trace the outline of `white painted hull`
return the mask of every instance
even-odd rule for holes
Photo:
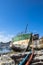
[[[17,50],[20,49],[22,50],[27,48],[29,41],[29,39],[25,39],[27,40],[22,40],[11,43],[10,46],[12,48],[15,50],[16,47]]]

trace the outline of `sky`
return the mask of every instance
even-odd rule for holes
[[[27,32],[31,33],[29,32],[35,33],[39,33],[40,36],[43,36],[43,0],[0,0],[0,41],[5,41],[3,42],[11,40],[12,37],[21,32],[25,32],[26,25],[28,24]]]

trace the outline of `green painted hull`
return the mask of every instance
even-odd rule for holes
[[[23,50],[23,51],[28,47],[30,40],[32,36],[31,34],[22,34],[20,35],[15,36],[17,37],[12,38],[12,42],[10,46],[12,49],[18,51],[16,50],[21,50],[19,51]]]

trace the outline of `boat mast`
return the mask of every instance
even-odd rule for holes
[[[27,31],[27,29],[28,25],[27,23],[25,30],[25,34]]]

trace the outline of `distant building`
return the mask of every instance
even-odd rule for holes
[[[0,43],[0,47],[9,47],[9,46],[11,42],[12,41],[10,41],[5,43],[1,42]]]

